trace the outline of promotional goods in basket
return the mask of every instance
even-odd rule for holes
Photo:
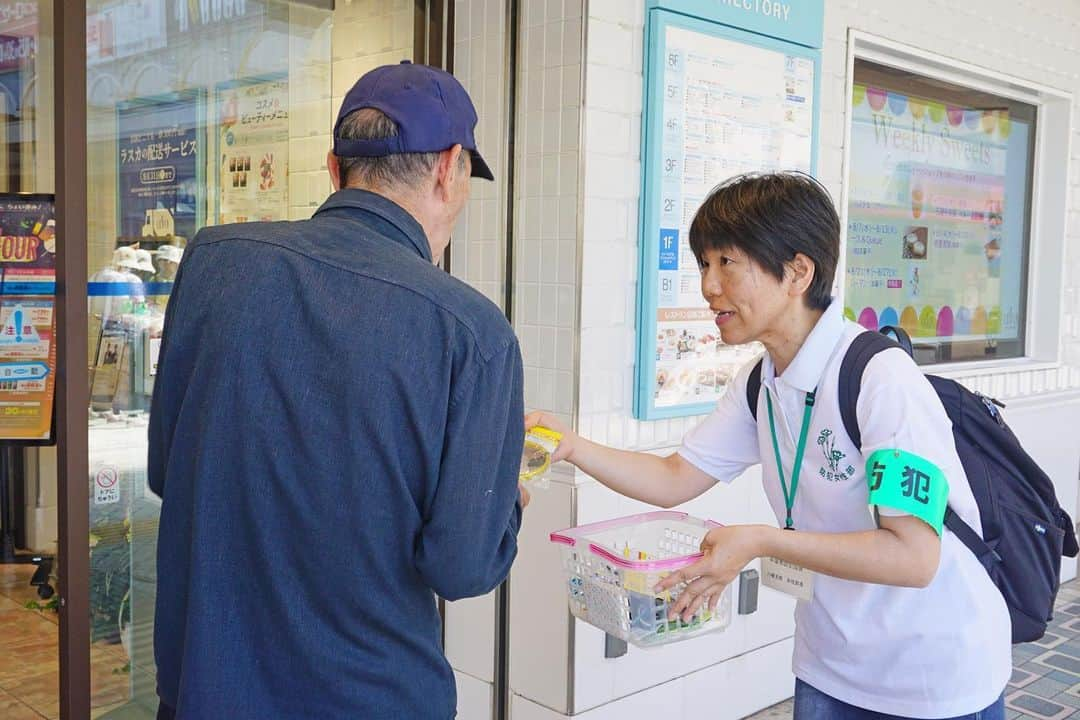
[[[652,589],[667,575],[692,564],[701,558],[700,545],[707,532],[720,524],[698,519],[677,511],[656,511],[567,529],[550,534],[551,541],[560,545],[569,607],[573,615],[612,635],[641,647],[650,647],[686,639],[726,627],[732,622],[732,586],[726,586],[713,612],[703,605],[687,623],[680,618],[668,620],[668,609],[685,586],[681,584],[668,591],[657,593]]]

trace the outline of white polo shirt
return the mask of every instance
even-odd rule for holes
[[[797,677],[834,698],[872,711],[915,718],[943,718],[978,712],[996,701],[1011,675],[1011,624],[1004,600],[977,559],[950,530],[943,531],[939,569],[928,588],[916,589],[849,581],[815,575],[813,601],[797,603],[793,671]],[[840,303],[832,302],[783,376],[777,378],[770,357],[764,356],[761,384],[772,393],[778,442],[786,478],[790,478],[807,392],[818,389],[792,514],[795,530],[838,533],[875,529],[876,523],[869,501],[864,459],[877,450],[897,448],[918,455],[939,467],[949,483],[949,505],[974,529],[981,529],[978,509],[954,446],[950,420],[928,381],[912,360],[899,348],[879,353],[867,364],[856,409],[863,445],[861,454],[846,435],[839,409],[838,374],[847,346],[865,329],[842,318]],[[764,489],[781,527],[787,512],[777,470],[763,391],[755,422],[747,405],[746,390],[751,364],[738,375],[711,415],[685,436],[679,455],[717,480],[729,482],[753,464],[762,463]],[[880,508],[882,515],[904,515],[898,511]]]

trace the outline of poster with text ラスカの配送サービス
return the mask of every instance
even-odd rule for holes
[[[183,246],[205,222],[205,92],[200,89],[127,101],[117,105],[117,143],[119,236],[129,242],[165,243]]]

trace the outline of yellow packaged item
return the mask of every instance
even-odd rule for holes
[[[519,472],[519,481],[524,482],[534,480],[544,475],[550,467],[551,457],[562,438],[561,433],[542,426],[535,426],[526,432],[523,452]]]

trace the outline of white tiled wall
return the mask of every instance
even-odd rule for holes
[[[468,92],[476,108],[479,120],[475,130],[477,146],[495,175],[495,182],[472,179],[470,199],[454,230],[450,251],[450,271],[503,308],[506,283],[506,196],[509,185],[507,147],[509,111],[507,107],[508,70],[506,64],[508,38],[504,3],[500,0],[454,0],[454,47],[453,72]],[[447,603],[445,617],[445,653],[457,675],[459,692],[458,712],[461,717],[487,717],[492,711],[492,698],[495,673],[495,633],[496,615],[495,592],[485,596]]]
[[[584,127],[584,217],[582,247],[580,405],[578,424],[581,434],[603,443],[624,447],[645,448],[676,438],[691,424],[688,420],[641,424],[632,419],[635,344],[638,244],[638,202],[641,182],[640,145],[642,98],[642,66],[645,2],[590,1],[587,28]]]
[[[642,449],[674,444],[698,419],[689,418],[643,423],[632,418],[635,355],[638,258],[638,221],[641,174],[640,158],[645,2],[590,1],[587,31],[584,172],[584,227],[582,239],[581,336],[581,380],[579,432],[599,442],[622,447]]]
[[[294,41],[290,43],[290,61],[289,106],[290,118],[289,167],[289,219],[307,219],[332,190],[325,163],[326,154],[332,143],[331,132],[333,120],[337,110],[331,99],[332,50],[333,44],[332,30],[337,17],[331,17],[320,23],[314,39],[310,44]],[[293,21],[311,13],[311,9],[300,6],[291,6],[290,11]]]
[[[495,181],[472,180],[470,200],[455,229],[451,249],[451,272],[477,289],[502,308],[504,304],[506,281],[506,193],[509,186],[507,141],[509,125],[507,59],[508,45],[506,9],[504,0],[456,0],[454,16],[454,47],[453,72],[470,94],[479,118],[475,133],[478,148],[495,176]]]
[[[290,80],[290,219],[308,218],[333,190],[324,162],[332,143],[332,126],[345,94],[361,75],[379,65],[390,64],[413,58],[413,4],[407,0],[345,0],[337,2],[332,19],[320,27],[311,45],[293,47]],[[294,19],[313,10],[295,4],[290,10]]]
[[[699,418],[640,423],[632,418],[637,280],[640,129],[644,3],[633,0],[589,0],[584,114],[584,228],[582,240],[580,403],[579,430],[600,442],[636,449],[672,447]],[[1080,116],[1080,4],[999,0],[974,4],[940,0],[912,0],[901,9],[891,0],[827,0],[822,68],[820,178],[838,200],[841,195],[846,96],[847,32],[852,27],[1071,93],[1076,97],[1071,147],[1070,202],[1067,232],[1063,367],[1049,370],[1023,370],[960,378],[969,386],[1004,399],[1080,389],[1080,135],[1075,118]]]
[[[552,410],[570,422],[577,392],[576,356],[578,348],[577,315],[580,263],[578,241],[580,221],[579,199],[581,114],[582,10],[583,0],[521,0],[516,144],[514,294],[514,322],[522,347],[525,369],[525,406]]]

